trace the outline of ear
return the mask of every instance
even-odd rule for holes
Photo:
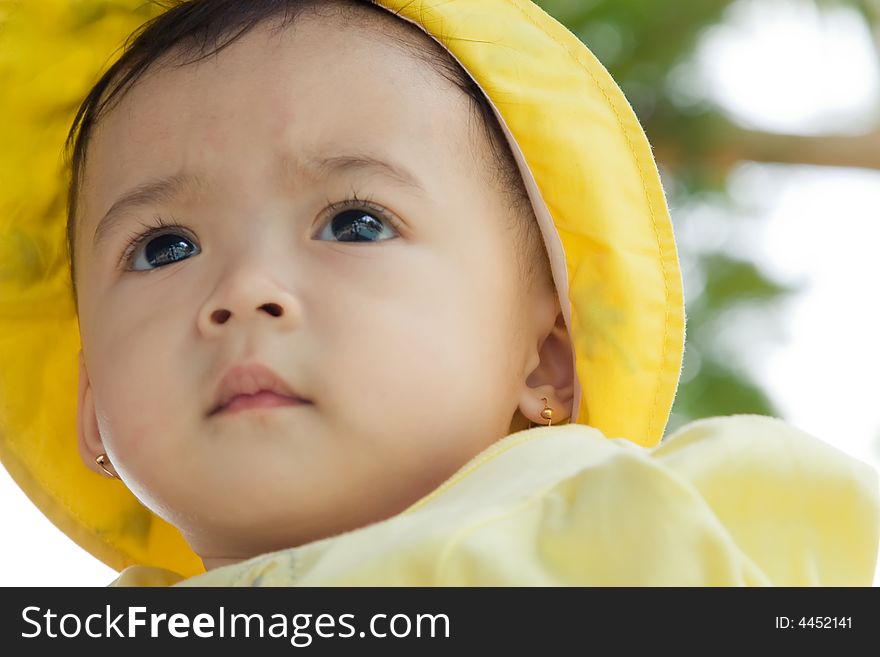
[[[100,468],[95,459],[99,455],[106,452],[99,430],[89,378],[85,365],[82,350],[78,353],[79,365],[77,423],[78,445],[80,456],[87,467],[103,477],[107,477],[106,473]],[[116,471],[105,457],[105,467],[112,472]]]
[[[572,346],[561,310],[556,316],[554,325],[538,347],[537,355],[538,363],[529,375],[521,391],[519,403],[519,412],[532,423],[546,426],[549,421],[540,414],[545,407],[543,398],[547,398],[547,404],[552,411],[552,425],[570,419],[573,400],[574,382],[574,367]]]

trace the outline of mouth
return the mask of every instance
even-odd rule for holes
[[[225,404],[214,409],[209,415],[229,415],[250,410],[278,408],[304,405],[309,403],[302,399],[280,395],[271,391],[263,390],[253,394],[244,394],[236,395]]]
[[[237,364],[229,369],[220,382],[216,392],[214,406],[208,413],[208,417],[219,415],[227,415],[250,410],[272,409],[310,404],[309,400],[303,398],[281,377],[269,368],[257,362]]]

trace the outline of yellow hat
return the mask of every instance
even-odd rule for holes
[[[668,208],[649,143],[623,93],[593,54],[569,31],[529,0],[376,0],[381,5],[418,26],[442,44],[485,91],[514,152],[541,227],[574,348],[576,375],[573,421],[599,428],[607,437],[623,437],[647,447],[660,442],[677,387],[684,344],[684,310],[681,276]],[[0,87],[18,90],[5,100],[0,131],[0,368],[0,458],[14,479],[44,514],[86,550],[117,570],[135,564],[167,568],[189,577],[205,570],[177,530],[144,508],[125,487],[88,469],[79,458],[76,434],[76,398],[80,341],[67,264],[64,205],[60,182],[66,175],[61,148],[76,107],[95,79],[86,73],[107,64],[104,57],[155,10],[144,3],[122,0],[101,19],[71,38],[82,3],[66,0],[0,4]]]

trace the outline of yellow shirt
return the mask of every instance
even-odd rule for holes
[[[654,448],[645,449],[623,439],[608,439],[596,429],[582,425],[539,427],[509,435],[483,451],[437,489],[400,514],[380,522],[294,548],[266,554],[187,579],[166,570],[136,566],[126,568],[110,586],[307,586],[382,585],[489,586],[497,585],[672,586],[784,585],[871,586],[880,538],[880,499],[877,474],[872,467],[777,419],[752,414],[703,419],[684,426]]]

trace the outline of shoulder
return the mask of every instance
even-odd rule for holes
[[[696,481],[708,476],[716,481],[727,478],[739,478],[743,484],[748,483],[766,485],[774,481],[791,486],[801,480],[813,484],[830,483],[861,493],[862,500],[873,506],[877,503],[878,475],[871,466],[847,454],[830,444],[778,418],[747,414],[700,419],[690,423],[673,432],[651,451],[652,458],[678,473]]]
[[[539,429],[486,464],[470,486],[461,485],[458,494],[480,510],[455,516],[462,524],[446,547],[439,568],[441,579],[458,583],[511,581],[545,584],[617,585],[721,585],[744,584],[810,585],[871,585],[877,553],[880,506],[876,473],[871,467],[779,419],[754,414],[701,419],[680,428],[655,448],[644,448],[622,438],[609,439],[590,427],[571,425]]]
[[[759,563],[777,584],[871,585],[880,537],[880,494],[876,469],[793,425],[773,417],[745,414],[697,420],[671,433],[652,453],[652,458],[693,487],[721,521],[737,543]]]

